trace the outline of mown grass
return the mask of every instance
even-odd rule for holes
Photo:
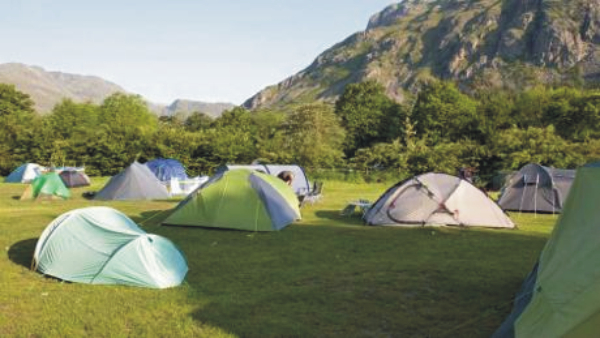
[[[382,184],[352,184],[327,181],[321,203],[303,207],[303,220],[279,232],[258,233],[158,226],[178,201],[132,202],[92,202],[79,197],[86,189],[75,189],[73,200],[32,202],[13,199],[25,189],[24,185],[0,184],[0,247],[5,248],[0,260],[0,336],[112,336],[294,337],[482,337],[490,335],[510,310],[512,297],[537,258],[555,221],[556,216],[512,215],[520,230],[433,228],[407,229],[363,226],[359,217],[342,217],[340,211],[348,201],[360,198],[374,200],[388,187]],[[183,286],[166,290],[159,290],[114,286],[96,286],[61,282],[28,270],[37,237],[50,221],[65,211],[91,205],[108,205],[124,212],[143,225],[146,231],[163,235],[177,244],[187,257],[190,270]],[[96,179],[94,189],[101,186],[106,179]]]

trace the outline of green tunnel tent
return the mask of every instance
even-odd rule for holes
[[[115,209],[104,207],[89,207],[71,211],[61,215],[48,225],[38,240],[34,253],[34,263],[38,271],[67,281],[92,284],[115,284],[156,288],[166,288],[180,285],[189,269],[183,255],[175,245],[165,238],[144,232],[128,217]]]
[[[600,331],[600,263],[600,233],[598,200],[600,200],[600,169],[592,167],[579,168],[560,217],[536,264],[523,283],[515,298],[512,311],[492,337],[496,338],[513,337],[542,337],[546,338],[559,337],[596,337]]]
[[[211,178],[208,182],[192,193],[178,205],[172,214],[161,224],[165,225],[192,226],[232,229],[252,231],[278,231],[301,217],[298,200],[292,188],[287,185],[281,180],[268,174],[246,169],[236,169],[222,172]]]
[[[70,198],[71,194],[70,190],[65,185],[59,175],[55,172],[50,172],[37,177],[36,177],[26,189],[22,195],[21,200],[42,198],[44,197],[57,198],[61,198],[65,199]]]

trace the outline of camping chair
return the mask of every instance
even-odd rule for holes
[[[170,192],[171,196],[183,195],[185,194],[184,191],[182,191],[179,180],[177,178],[173,177],[170,180]]]
[[[306,203],[308,203],[313,204],[317,202],[321,199],[322,195],[323,182],[321,181],[315,181],[313,187],[313,189],[306,195],[302,201],[302,205]]]

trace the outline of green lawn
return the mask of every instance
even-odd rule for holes
[[[407,229],[363,226],[359,217],[340,217],[340,211],[350,200],[365,198],[374,201],[388,186],[381,184],[357,184],[325,182],[323,198],[320,203],[303,207],[303,220],[275,234],[158,226],[178,201],[100,203],[82,199],[81,194],[89,189],[74,189],[74,198],[68,201],[20,201],[16,199],[26,186],[0,183],[0,245],[5,251],[0,257],[0,336],[88,336],[92,337],[149,336],[180,337],[186,336],[289,337],[488,337],[510,310],[512,297],[537,258],[556,220],[556,216],[511,215],[519,230],[502,230],[439,228]],[[165,236],[175,242],[187,256],[190,270],[183,286],[165,290],[110,286],[96,286],[61,282],[28,270],[36,240],[47,224],[60,214],[72,209],[92,205],[108,205],[124,212],[151,232]],[[100,188],[106,179],[96,179],[92,190]]]

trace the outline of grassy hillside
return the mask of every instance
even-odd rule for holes
[[[360,185],[327,181],[322,202],[303,208],[303,220],[277,233],[255,233],[172,227],[162,227],[158,225],[177,201],[135,202],[91,202],[80,197],[86,188],[75,189],[73,200],[28,202],[15,199],[25,189],[24,185],[0,184],[0,247],[5,249],[0,259],[0,336],[134,336],[267,337],[271,336],[372,337],[488,337],[510,310],[512,297],[540,253],[557,216],[512,215],[520,230],[452,229],[421,228],[409,229],[363,226],[359,217],[340,217],[340,210],[351,200],[362,198],[374,200],[388,187],[381,184]],[[62,282],[28,270],[37,238],[50,221],[65,211],[91,205],[106,205],[119,209],[143,225],[146,231],[163,235],[175,242],[187,256],[190,271],[183,286],[162,291],[130,287],[85,285]],[[94,189],[100,188],[106,179],[95,179]]]

